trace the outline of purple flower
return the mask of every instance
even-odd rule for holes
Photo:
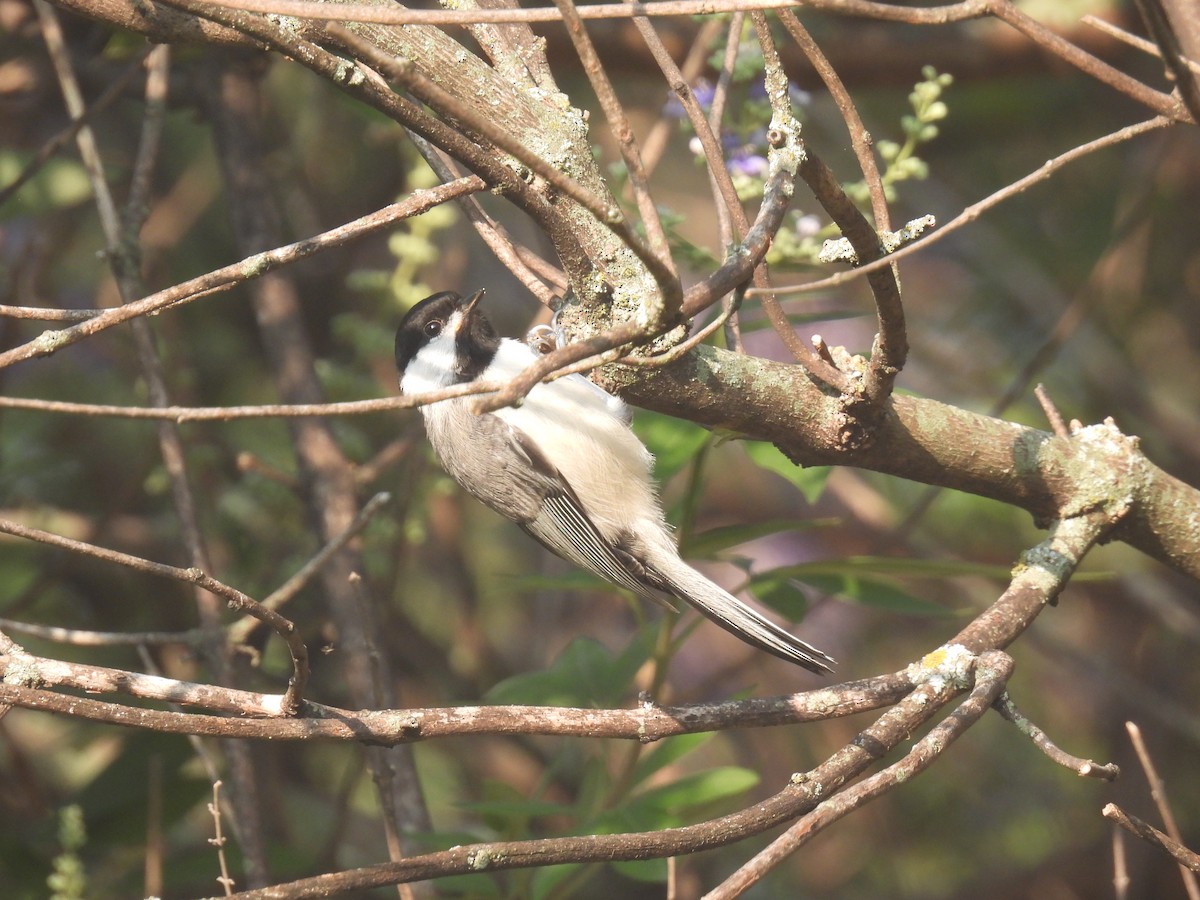
[[[715,92],[714,86],[707,81],[702,79],[691,88],[692,95],[704,110],[710,109],[712,104]],[[663,113],[667,118],[682,119],[687,117],[682,103],[674,92],[670,92],[663,108]]]
[[[756,178],[762,178],[766,176],[769,166],[767,158],[757,153],[755,148],[751,146],[743,146],[734,152],[729,158],[727,164],[729,171],[733,174]]]
[[[711,109],[715,94],[715,86],[706,80],[701,79],[692,89],[693,95],[702,108],[706,110]]]

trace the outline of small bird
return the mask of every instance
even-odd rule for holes
[[[535,386],[520,405],[477,415],[471,411],[472,397],[450,398],[421,407],[427,434],[446,471],[469,493],[517,525],[557,555],[618,586],[674,609],[667,597],[683,601],[743,641],[814,672],[831,672],[834,660],[759,614],[685,563],[679,555],[651,479],[652,455],[629,427],[630,413],[624,402],[577,373]],[[404,317],[396,334],[395,351],[401,394],[413,395],[476,381],[505,383],[539,359],[533,349],[518,340],[499,337],[479,307],[484,290],[465,298],[454,292],[439,292],[417,303]]]

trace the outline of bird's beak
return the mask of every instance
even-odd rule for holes
[[[485,293],[485,289],[480,289],[469,297],[463,311],[464,319],[469,319],[477,305],[483,297]]]
[[[477,306],[484,295],[485,289],[480,289],[468,297],[466,303],[456,315],[454,320],[458,323],[453,326],[454,333],[458,334],[464,334],[469,331],[471,322]]]

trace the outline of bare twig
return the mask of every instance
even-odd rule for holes
[[[677,271],[671,256],[664,229],[649,187],[647,174],[642,163],[639,146],[630,122],[581,20],[573,0],[555,0],[573,45],[607,120],[625,164],[629,181],[650,246],[671,276],[668,284],[658,283],[664,308],[653,314],[652,318],[668,322],[676,320],[681,296]]]
[[[89,694],[115,694],[169,703],[175,706],[193,706],[210,712],[243,717],[279,717],[282,712],[282,695],[247,691],[223,686],[182,681],[157,675],[38,657],[23,651],[17,652],[11,650],[0,652],[0,672],[9,683],[35,685],[41,689],[65,689],[83,691]]]
[[[875,227],[880,231],[891,230],[890,218],[885,191],[872,148],[870,136],[850,95],[840,77],[818,45],[793,12],[782,9],[779,13],[779,20],[801,49],[828,90],[846,125],[854,152],[870,194]]]
[[[730,900],[742,894],[772,869],[826,828],[872,800],[906,783],[929,768],[946,749],[982,718],[1004,688],[1013,669],[1013,660],[1001,651],[990,651],[980,656],[974,665],[974,686],[969,695],[952,713],[936,725],[897,762],[826,800],[801,818],[713,890],[704,895],[706,900]],[[956,690],[950,682],[944,682],[941,691],[952,693]]]
[[[973,0],[917,9],[866,0],[656,0],[652,2],[640,2],[631,7],[614,4],[587,5],[580,8],[580,17],[584,19],[627,18],[631,16],[688,16],[776,9],[813,9],[834,11],[853,16],[914,24],[943,24],[984,16],[987,12],[986,0]],[[418,24],[439,25],[522,22],[554,22],[562,20],[556,7],[522,8],[496,8],[456,10],[426,10],[348,3],[332,8],[322,3],[303,0],[212,0],[215,5],[315,20],[349,21],[390,25]]]
[[[524,255],[514,243],[504,228],[486,213],[476,197],[470,194],[458,197],[457,202],[481,238],[496,257],[545,306],[551,306],[555,293],[547,287],[542,276],[527,262],[530,254]],[[419,135],[410,131],[408,136],[426,162],[443,183],[449,183],[459,176],[442,151]],[[566,281],[559,270],[555,283]]]
[[[1103,808],[1102,814],[1124,829],[1145,841],[1162,849],[1175,859],[1178,863],[1191,871],[1200,873],[1200,855],[1142,820],[1125,812],[1114,804],[1109,803]]]
[[[1143,52],[1161,58],[1162,54],[1158,46],[1153,42],[1132,33],[1106,20],[1091,14],[1081,17],[1080,22]],[[1200,74],[1200,63],[1187,58],[1184,62],[1193,73]]]
[[[1056,746],[1040,728],[1021,713],[1006,691],[994,702],[995,709],[1002,717],[1013,724],[1024,734],[1047,756],[1056,763],[1067,768],[1084,777],[1092,777],[1107,781],[1115,781],[1120,775],[1120,768],[1114,764],[1098,764],[1089,759],[1084,759],[1068,754]]]
[[[218,780],[213,783],[213,799],[207,806],[208,810],[214,821],[214,837],[207,841],[216,848],[221,875],[216,879],[222,887],[226,896],[232,896],[234,887],[236,882],[230,877],[225,854],[226,839],[222,832],[220,801],[220,789],[222,782]]]
[[[104,309],[64,309],[48,307],[36,307],[0,305],[0,316],[18,319],[26,319],[44,321],[63,321],[74,322],[85,321],[103,313]]]
[[[203,641],[204,635],[198,630],[163,632],[108,632],[68,628],[23,622],[0,617],[0,628],[24,634],[44,640],[78,646],[136,646],[160,644],[173,644],[196,645]]]
[[[1034,389],[1034,393],[1054,433],[1060,438],[1069,439],[1071,435],[1070,431],[1060,412],[1043,385],[1039,383]]]
[[[698,33],[691,43],[683,63],[679,66],[684,84],[692,84],[707,65],[707,59],[713,43],[722,31],[726,31],[726,25],[718,19],[707,19],[703,23]],[[655,122],[643,144],[642,151],[643,164],[649,174],[656,169],[666,150],[671,133],[676,127],[675,121],[661,115]],[[587,5],[579,9],[583,18],[595,6]]]
[[[531,735],[605,738],[650,743],[672,736],[720,730],[783,726],[840,718],[893,705],[913,689],[912,678],[901,672],[790,695],[678,706],[641,705],[632,709],[566,709],[543,706],[438,707],[405,709],[346,710],[307,701],[301,718],[273,717],[280,703],[276,696],[167,679],[123,681],[119,671],[83,665],[44,661],[57,686],[86,690],[88,686],[111,685],[116,692],[153,699],[194,698],[201,707],[222,712],[240,708],[251,711],[247,718],[156,710],[72,696],[31,686],[9,667],[0,683],[0,702],[92,721],[178,734],[285,741],[323,740],[389,746],[473,735]]]
[[[1166,793],[1165,785],[1161,778],[1145,744],[1140,728],[1133,722],[1127,721],[1126,728],[1150,788],[1151,795],[1169,838],[1182,844],[1182,836]],[[1190,900],[1200,899],[1200,891],[1195,872],[1181,864],[1181,877],[1186,891]]]
[[[0,532],[31,540],[127,567],[140,572],[166,578],[205,589],[223,598],[231,608],[256,618],[265,623],[286,642],[292,657],[293,671],[282,708],[283,715],[296,715],[308,677],[307,650],[293,623],[274,611],[266,609],[247,595],[213,578],[197,568],[182,569],[94,545],[0,519]]]
[[[0,354],[0,368],[30,359],[43,357],[116,325],[147,314],[153,315],[168,307],[187,303],[260,277],[282,265],[286,265],[388,228],[397,221],[419,214],[441,203],[459,196],[484,189],[486,184],[478,176],[469,176],[451,183],[426,190],[416,191],[404,200],[310,238],[249,256],[239,261],[111,310],[106,310],[82,323],[64,329],[44,332],[38,338]]]
[[[98,114],[123,95],[130,83],[141,73],[146,56],[153,51],[151,47],[140,52],[124,70],[80,116],[72,118],[71,124],[45,142],[34,157],[22,170],[14,180],[0,189],[0,207],[42,170],[46,163],[77,137],[78,133]],[[0,307],[0,310],[13,309],[10,307]],[[61,313],[79,312],[65,310]],[[3,311],[4,316],[13,314]]]
[[[790,294],[827,290],[891,265],[895,261],[922,250],[972,222],[985,212],[1048,178],[1062,167],[1092,153],[1177,123],[1165,117],[1158,117],[1128,126],[1076,147],[1046,162],[1036,170],[986,197],[968,206],[952,220],[926,236],[880,259],[828,277],[798,285],[774,288],[775,293]],[[752,288],[747,294],[753,295],[759,292]]]

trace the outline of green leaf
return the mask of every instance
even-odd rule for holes
[[[655,474],[663,484],[690,462],[710,438],[710,433],[700,426],[688,421],[640,409],[633,422],[634,431],[656,457]]]
[[[913,615],[938,616],[952,615],[952,611],[916,597],[887,579],[866,575],[851,564],[834,561],[827,563],[804,564],[782,567],[758,574],[751,579],[748,588],[758,599],[792,620],[800,619],[807,606],[806,598],[796,582],[800,582],[823,592],[876,608]]]
[[[759,783],[759,775],[750,769],[727,765],[686,776],[670,783],[636,794],[620,808],[610,811],[592,825],[596,833],[615,833],[623,831],[655,830],[678,825],[712,804],[741,795]]]
[[[634,770],[633,781],[635,785],[643,782],[655,773],[681,759],[715,738],[717,732],[703,732],[693,734],[679,735],[663,739],[652,749],[644,754],[638,762]]]
[[[941,560],[867,556],[848,556],[841,559],[811,562],[789,567],[796,577],[804,578],[804,574],[839,573],[851,570],[879,575],[898,575],[941,578],[965,576],[985,577],[1005,581],[1011,578],[1011,570],[1008,566],[991,565],[961,560]]]
[[[628,695],[634,675],[650,656],[655,636],[648,630],[644,630],[619,654],[614,654],[593,638],[578,638],[569,644],[546,671],[522,673],[498,683],[487,694],[487,701],[494,704],[529,704],[586,707],[600,707],[617,705]]]
[[[801,468],[791,461],[772,444],[754,441],[743,441],[742,445],[750,459],[758,466],[781,476],[788,480],[800,490],[810,504],[815,503],[822,493],[830,471],[830,467],[819,467]]]
[[[752,578],[749,587],[755,598],[790,621],[795,622],[802,620],[808,608],[808,597],[793,579],[785,577],[772,577],[771,573],[766,573],[766,576]]]
[[[531,881],[530,894],[531,900],[541,900],[552,895],[561,884],[582,868],[582,864],[567,864],[542,867],[536,870]]]
[[[686,558],[712,558],[720,552],[739,545],[771,535],[794,531],[805,531],[810,529],[827,527],[837,524],[839,520],[831,518],[800,520],[775,520],[752,524],[725,526],[711,529],[686,539],[681,549]]]

